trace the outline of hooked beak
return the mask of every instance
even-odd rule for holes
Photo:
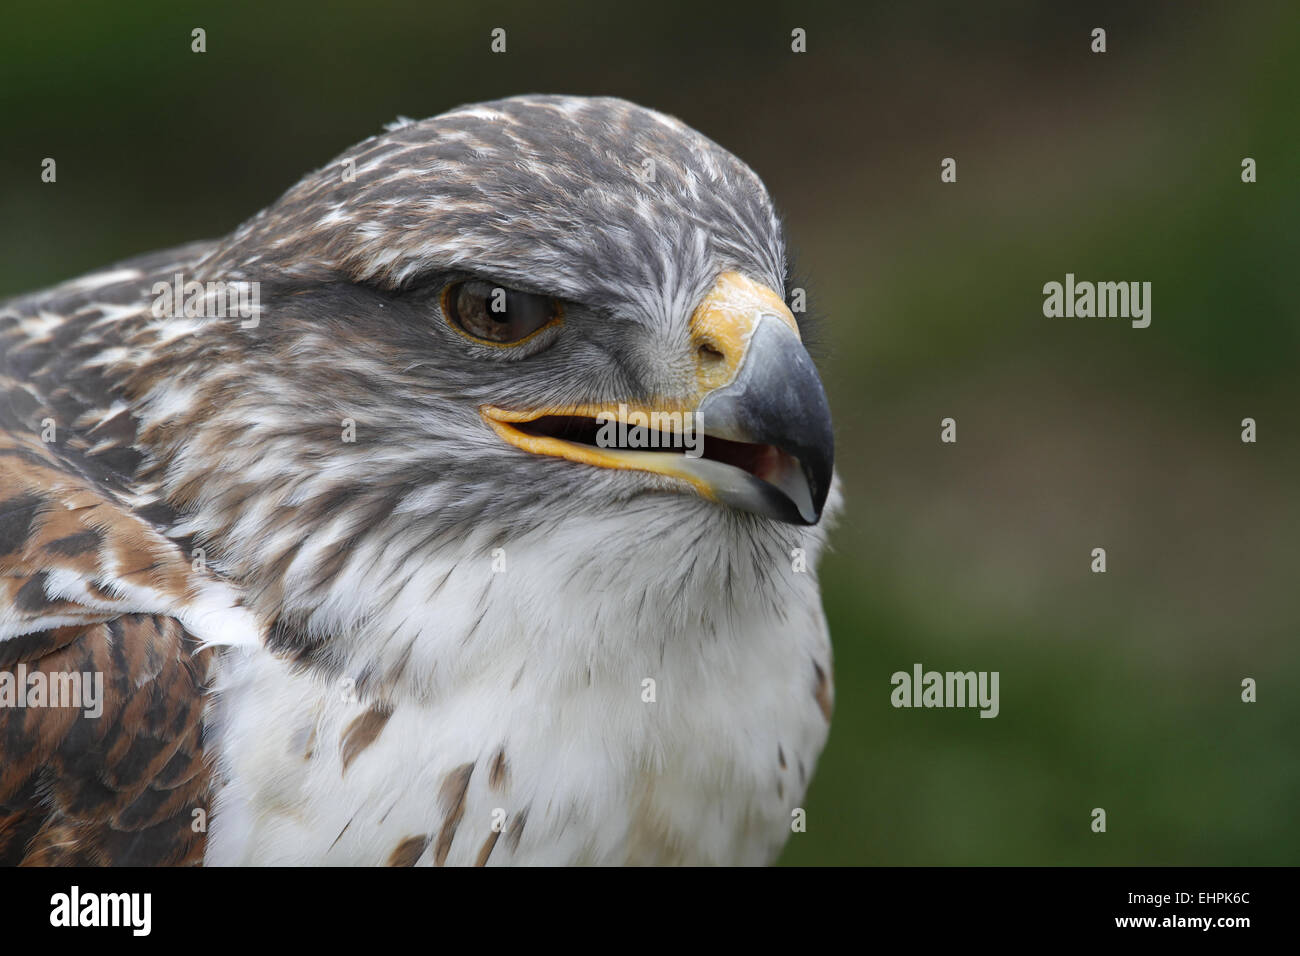
[[[833,467],[833,438],[827,398],[812,361],[802,344],[793,315],[777,293],[734,272],[723,273],[692,315],[690,326],[696,373],[695,394],[657,408],[629,402],[515,410],[484,405],[480,413],[503,440],[530,453],[560,457],[597,467],[644,471],[681,479],[701,495],[715,502],[784,522],[811,525],[818,523],[829,491]],[[627,442],[610,442],[611,436],[631,436]]]

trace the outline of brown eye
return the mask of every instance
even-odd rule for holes
[[[560,314],[559,303],[551,297],[513,290],[477,279],[450,284],[441,295],[444,314],[454,326],[472,338],[495,344],[511,344],[520,342],[558,318]]]

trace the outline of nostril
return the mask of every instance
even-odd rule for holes
[[[713,363],[722,362],[725,358],[722,352],[710,344],[700,344],[697,351],[700,358],[703,362]]]

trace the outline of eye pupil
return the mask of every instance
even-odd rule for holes
[[[559,303],[551,297],[507,289],[480,280],[468,280],[448,285],[441,296],[445,316],[454,327],[471,338],[494,344],[508,345],[520,342],[558,318],[560,311]]]

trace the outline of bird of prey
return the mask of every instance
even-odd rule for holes
[[[832,703],[830,646],[816,571],[838,495],[828,403],[790,302],[782,226],[762,181],[737,158],[678,120],[618,99],[531,95],[463,107],[425,121],[400,120],[307,177],[228,236],[151,254],[0,305],[0,862],[145,865],[758,864],[772,861],[805,818],[802,799],[828,731]]]

